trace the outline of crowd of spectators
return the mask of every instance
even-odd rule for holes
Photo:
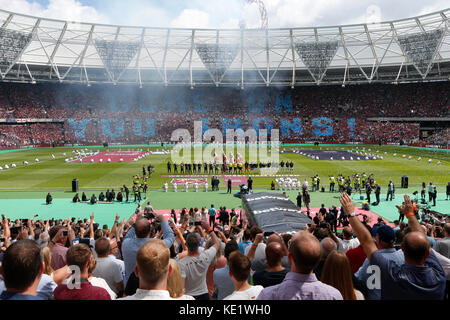
[[[34,124],[0,125],[0,147],[19,147],[33,145],[48,145],[64,143],[64,136],[63,125],[60,123],[32,123]]]
[[[48,123],[50,124],[38,123],[30,124],[29,126],[33,143],[36,144],[46,144],[59,143],[63,142],[63,136],[62,125],[60,124]]]
[[[440,130],[434,133],[430,136],[424,140],[426,144],[433,145],[446,145],[449,143],[450,139],[450,127],[446,129]]]
[[[32,143],[28,126],[22,125],[0,125],[0,145],[10,147],[31,145]]]
[[[137,135],[133,128],[135,119],[152,119],[154,123],[154,135],[150,138],[157,141],[169,141],[173,130],[180,128],[186,128],[192,132],[194,121],[208,118],[208,127],[222,129],[222,119],[229,118],[238,120],[245,131],[257,119],[269,119],[274,128],[281,128],[281,119],[301,118],[302,130],[289,130],[290,137],[283,137],[289,141],[319,140],[344,141],[397,142],[401,139],[412,142],[419,138],[418,125],[398,122],[371,122],[366,119],[387,117],[400,118],[423,117],[446,117],[450,115],[449,82],[433,83],[390,85],[384,84],[348,86],[344,88],[336,86],[302,87],[293,89],[257,88],[243,90],[228,88],[197,88],[193,90],[184,87],[178,88],[155,88],[141,89],[134,87],[114,87],[98,85],[93,86],[41,84],[36,85],[1,83],[0,88],[0,118],[21,119],[58,119],[65,122],[64,131],[54,131],[43,137],[39,132],[32,138],[38,141],[53,139],[70,143],[84,143],[115,142],[128,143],[147,142],[148,138]],[[102,119],[125,120],[124,131],[119,137],[103,136]],[[311,120],[320,117],[326,117],[332,120],[333,135],[329,136],[321,136],[313,133],[314,125]],[[68,118],[72,121],[90,120],[86,127],[82,137],[74,132],[73,127],[67,122]],[[356,118],[354,128],[350,130],[346,120]],[[271,126],[263,121],[260,127]],[[42,131],[39,125],[32,131]]]
[[[169,218],[155,212],[149,203],[143,210],[140,205],[128,220],[116,216],[112,227],[97,225],[92,214],[89,219],[41,220],[27,219],[13,221],[2,215],[0,253],[1,270],[0,285],[0,300],[112,300],[116,299],[139,300],[341,300],[437,300],[448,299],[450,272],[450,224],[447,217],[431,225],[427,219],[419,221],[409,197],[405,195],[403,205],[397,208],[407,219],[391,228],[381,218],[373,225],[367,217],[361,221],[349,196],[344,193],[340,199],[347,222],[341,232],[331,230],[327,210],[317,213],[314,222],[295,234],[267,233],[257,226],[250,225],[241,211],[239,220],[217,222],[218,213],[212,204],[211,209],[193,210],[193,215],[183,209],[178,222],[174,209]]]

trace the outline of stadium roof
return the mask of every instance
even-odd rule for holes
[[[450,80],[450,41],[449,22],[450,8],[436,13],[406,19],[370,24],[317,27],[266,29],[192,29],[135,27],[82,23],[41,18],[0,10],[0,70],[3,81],[32,82],[71,82],[88,84],[99,83],[148,85],[217,86],[249,87],[254,86],[291,86],[325,84],[346,84],[374,82],[400,83],[404,82]]]

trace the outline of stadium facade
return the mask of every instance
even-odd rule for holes
[[[439,12],[411,18],[379,23],[303,28],[255,29],[198,29],[152,28],[81,23],[41,18],[0,10],[0,68],[3,81],[32,83],[41,82],[121,84],[144,86],[205,86],[232,87],[275,86],[288,87],[325,84],[342,85],[360,83],[394,83],[450,80],[450,34],[448,29],[450,8]]]

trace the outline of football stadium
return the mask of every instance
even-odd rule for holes
[[[164,28],[98,24],[53,19],[0,10],[0,191],[2,279],[0,283],[0,300],[36,298],[61,300],[150,299],[243,300],[342,299],[347,300],[448,299],[450,215],[450,8],[429,14],[370,24],[285,28],[268,28],[264,1],[248,1],[260,6],[261,28],[209,29]],[[37,249],[45,252],[49,272],[33,276],[54,286],[51,291],[24,291],[31,285],[9,281],[21,260],[12,258]],[[166,249],[181,271],[182,295],[170,287],[170,272],[164,287],[170,293],[154,293],[144,265],[155,274],[144,254],[166,255]],[[397,280],[381,276],[381,290],[366,286],[368,264],[389,265],[381,261],[395,261],[398,272],[412,275],[396,287]],[[68,289],[66,269],[89,253],[96,262],[79,294]],[[318,282],[314,295],[300,290],[281,294],[272,287],[281,285],[303,269]],[[433,263],[434,280],[420,278],[411,264],[427,268]],[[209,263],[194,272],[190,267],[200,257]],[[413,241],[428,248],[426,256],[422,259]],[[303,252],[300,244],[317,249],[315,253]],[[316,259],[312,266],[296,265]]]

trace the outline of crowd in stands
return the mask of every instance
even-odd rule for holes
[[[425,140],[426,144],[433,145],[446,145],[449,143],[450,139],[450,128],[448,128],[446,129],[440,130],[436,132],[427,138]]]
[[[63,126],[59,123],[35,123],[31,124],[24,124],[14,125],[10,124],[6,125],[0,125],[0,146],[7,147],[17,147],[33,145],[41,145],[43,144],[48,145],[64,143]]]
[[[33,143],[36,144],[44,144],[61,143],[62,139],[62,124],[52,124],[54,123],[46,124],[40,123],[36,123],[29,126]]]
[[[208,127],[222,129],[222,119],[229,118],[239,120],[244,131],[250,127],[254,120],[262,118],[269,119],[271,124],[260,123],[262,129],[268,127],[281,128],[282,121],[298,118],[302,119],[302,130],[290,130],[290,136],[283,139],[300,141],[309,140],[397,142],[400,138],[407,142],[413,142],[419,135],[419,125],[393,122],[369,122],[367,118],[388,117],[400,118],[421,117],[446,117],[450,115],[449,82],[439,83],[405,84],[396,86],[383,84],[348,86],[344,88],[336,86],[302,87],[293,89],[259,88],[242,90],[227,88],[197,88],[193,90],[186,88],[149,88],[97,86],[39,84],[35,85],[2,83],[0,87],[0,119],[58,119],[65,123],[64,130],[57,130],[41,125],[30,128],[37,135],[30,138],[32,143],[53,139],[70,143],[85,143],[116,142],[129,143],[144,142],[150,138],[137,135],[133,128],[135,119],[151,119],[155,122],[153,140],[169,141],[171,134],[175,129],[184,128],[193,131],[194,121],[207,118]],[[121,137],[103,136],[102,119],[125,120],[124,131]],[[313,125],[311,120],[319,117],[326,117],[334,121],[331,125],[334,131],[331,136],[321,136],[312,132]],[[87,124],[83,138],[76,134],[67,120],[78,121],[85,119],[93,120]],[[346,121],[352,118],[356,119],[354,130],[349,130]],[[42,131],[53,131],[47,134]]]
[[[5,125],[0,127],[0,142],[2,146],[24,146],[32,144],[31,141],[29,131],[27,126],[21,125]]]
[[[117,214],[111,228],[96,224],[93,213],[89,219],[41,220],[28,219],[13,221],[2,215],[0,260],[1,264],[0,300],[112,300],[116,299],[139,300],[343,300],[448,300],[450,273],[450,223],[446,217],[430,225],[430,219],[418,218],[414,211],[412,202],[407,195],[398,211],[406,217],[406,221],[395,221],[395,228],[390,227],[380,217],[375,225],[366,217],[361,221],[349,196],[343,193],[340,200],[347,221],[340,232],[331,229],[327,210],[317,213],[314,222],[295,234],[266,233],[260,227],[249,224],[244,214],[235,212],[231,220],[219,218],[224,208],[216,210],[213,204],[210,209],[182,211],[178,219],[174,209],[169,218],[153,211],[149,201],[144,208],[139,206],[129,219],[121,219]]]

